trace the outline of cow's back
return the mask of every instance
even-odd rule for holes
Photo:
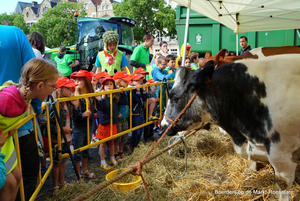
[[[248,73],[252,76],[256,76],[266,87],[266,97],[261,99],[262,103],[268,106],[269,111],[272,117],[272,121],[275,128],[279,133],[283,133],[290,134],[286,132],[288,131],[291,133],[299,132],[300,126],[299,122],[300,116],[300,55],[294,54],[289,54],[285,55],[278,55],[274,56],[266,57],[262,59],[249,59],[236,61],[235,63],[242,63],[248,67],[247,73]]]

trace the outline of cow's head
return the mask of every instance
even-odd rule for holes
[[[190,106],[186,111],[180,118],[180,120],[176,122],[177,127],[173,126],[169,131],[168,135],[174,135],[180,130],[192,130],[197,129],[201,127],[202,123],[210,121],[210,116],[208,108],[203,98],[203,94],[205,96],[207,86],[210,84],[210,81],[214,72],[214,61],[208,61],[204,66],[200,67],[200,69],[196,71],[192,71],[187,68],[183,67],[178,67],[175,78],[175,83],[170,93],[167,107],[165,113],[168,117],[174,121],[181,112],[185,107],[194,94],[199,90],[198,94]],[[162,122],[162,126],[166,129],[170,124],[170,122],[165,116]]]

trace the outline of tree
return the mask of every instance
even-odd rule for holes
[[[26,34],[30,33],[29,32],[30,27],[26,25],[26,23],[22,14],[15,13],[8,15],[5,13],[4,13],[0,15],[0,24],[12,26],[15,26],[19,28]]]
[[[170,5],[166,7],[166,2],[163,0],[124,0],[120,3],[113,4],[113,11],[115,16],[127,16],[133,19],[137,22],[137,26],[134,29],[135,40],[141,43],[143,36],[147,33],[157,34],[158,30],[161,34],[161,36],[168,36],[175,37],[176,33],[175,18],[176,13],[174,8],[173,10]]]
[[[79,17],[83,17],[87,15],[87,14],[83,8],[83,2],[79,3],[65,2],[60,1],[57,5],[57,7],[49,8],[47,11],[39,21],[33,25],[30,31],[36,31],[40,32],[43,36],[47,47],[51,48],[56,47],[63,45],[65,46],[74,44],[76,35],[77,24],[75,20],[74,14],[77,10]]]

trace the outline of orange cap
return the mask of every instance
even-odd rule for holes
[[[121,72],[117,72],[115,73],[113,78],[116,80],[117,79],[121,79],[127,82],[130,82],[131,80],[130,76],[125,72],[123,71],[119,71]]]
[[[142,76],[140,76],[135,73],[134,73],[130,75],[131,80],[135,80],[133,81],[139,80],[145,78]]]
[[[77,71],[79,72],[73,72],[70,77],[73,79],[74,78],[85,77],[89,79],[91,82],[92,80],[92,76],[88,71],[82,70]]]
[[[72,80],[70,80],[66,77],[60,77],[57,82],[56,84],[59,86],[56,88],[65,87],[69,87],[73,89],[77,84]]]
[[[103,71],[101,72],[100,72],[96,74],[95,73],[95,77],[94,81],[96,81],[100,79],[100,78],[111,77],[113,77],[106,72],[107,71]]]
[[[103,85],[106,81],[110,80],[114,82],[112,83],[115,83],[114,79],[112,77],[108,76],[104,78],[101,83]]]
[[[136,73],[137,73],[149,75],[149,72],[147,72],[141,67],[139,68],[138,68],[133,72]]]

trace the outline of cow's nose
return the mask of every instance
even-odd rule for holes
[[[164,129],[165,130],[169,125],[170,124],[166,121],[166,117],[165,116],[161,122],[161,125]]]

